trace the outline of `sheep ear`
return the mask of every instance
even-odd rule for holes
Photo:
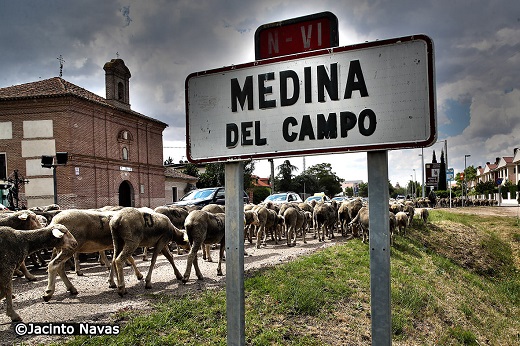
[[[63,232],[56,228],[55,227],[52,231],[52,234],[57,238],[62,238],[64,236],[64,232]]]
[[[24,221],[28,218],[28,214],[27,213],[23,213],[21,214],[17,217],[21,220],[25,220]]]

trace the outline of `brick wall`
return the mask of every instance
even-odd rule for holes
[[[162,165],[162,132],[164,128],[162,124],[128,111],[120,110],[73,96],[37,98],[13,101],[1,100],[0,105],[0,122],[12,122],[13,139],[0,139],[0,152],[5,152],[7,157],[7,172],[9,176],[16,168],[22,176],[26,176],[25,168],[27,160],[41,159],[40,155],[22,158],[23,120],[52,120],[56,152],[64,151],[69,153],[69,160],[66,166],[60,166],[56,168],[58,186],[58,203],[65,208],[97,208],[107,205],[119,205],[119,186],[125,180],[129,182],[133,188],[135,206],[148,206],[153,207],[163,204],[165,196],[164,183],[164,169]],[[53,196],[27,196],[27,206],[31,207],[32,202],[39,203],[43,200],[52,200]],[[129,131],[131,140],[123,141],[118,138],[119,133],[124,130]],[[124,145],[129,149],[129,161],[122,160],[121,152]],[[26,178],[40,178],[49,176],[34,175]],[[20,197],[25,198],[25,192],[23,188],[20,192]],[[141,194],[141,184],[145,186]]]

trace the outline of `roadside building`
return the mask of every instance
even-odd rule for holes
[[[114,59],[104,65],[105,75],[106,99],[58,77],[7,87],[0,89],[0,180],[7,180],[15,171],[28,182],[22,185],[18,192],[20,204],[29,207],[52,204],[54,200],[53,170],[56,171],[57,202],[64,208],[96,208],[108,205],[137,206],[148,206],[153,207],[163,204],[165,199],[165,170],[163,164],[163,132],[167,124],[132,110],[130,106],[129,91],[130,72],[122,59]],[[55,157],[59,152],[67,153],[67,165],[42,168],[42,157],[47,156]]]

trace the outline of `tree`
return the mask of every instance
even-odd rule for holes
[[[199,180],[197,183],[198,188],[212,187],[225,186],[225,163],[217,162],[219,163],[210,163],[206,165],[205,172],[199,175]],[[251,176],[254,169],[254,161],[250,160],[244,164],[244,189],[246,190],[251,187]]]
[[[290,160],[285,160],[282,164],[277,167],[278,173],[275,179],[275,190],[280,191],[289,191],[293,190],[292,180],[294,176],[292,171],[296,171],[299,169],[295,166],[291,165]]]
[[[435,150],[433,150],[432,163],[437,163],[437,161],[436,157]]]
[[[438,180],[438,190],[446,190],[447,186],[446,175],[446,167],[444,157],[444,152],[445,151],[441,150],[440,165],[440,170]]]
[[[485,182],[480,182],[476,185],[475,190],[477,194],[482,195],[488,195],[493,193],[496,192],[496,187],[494,182],[492,181],[489,181]]]
[[[358,188],[358,196],[361,197],[368,197],[368,183],[359,183]]]
[[[344,180],[340,178],[332,171],[332,167],[330,163],[322,163],[309,167],[306,172],[308,175],[316,177],[318,181],[318,191],[313,192],[323,192],[327,195],[331,197],[342,191],[341,186],[341,182]]]
[[[299,175],[294,178],[293,181],[292,190],[300,192],[306,195],[320,190],[319,183],[317,177],[312,175],[306,170]]]
[[[195,177],[199,178],[199,171],[196,165],[192,163],[188,163],[182,171],[182,173]]]
[[[520,181],[519,179],[517,186],[518,200],[517,198],[519,205],[520,203]]]

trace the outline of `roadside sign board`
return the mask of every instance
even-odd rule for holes
[[[185,81],[187,137],[187,157],[190,162],[198,163],[334,153],[425,147],[435,143],[437,135],[435,105],[433,42],[426,35],[417,35],[307,52],[190,74]]]
[[[440,168],[440,163],[426,163],[425,166],[426,186],[431,186],[438,187]]]
[[[450,168],[446,170],[446,179],[449,181],[453,181],[454,179],[454,169],[452,168]]]
[[[336,16],[330,12],[323,12],[315,14],[266,24],[259,27],[255,33],[255,59],[259,60],[308,51],[332,47],[336,47],[339,45],[338,26],[338,20]]]

